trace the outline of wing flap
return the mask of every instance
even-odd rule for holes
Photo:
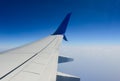
[[[71,58],[62,56],[59,56],[58,61],[59,65],[61,63],[71,62],[75,59]]]
[[[72,75],[66,74],[59,72],[57,74],[57,80],[55,81],[80,81],[80,78]]]

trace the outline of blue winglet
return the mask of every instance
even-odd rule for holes
[[[52,35],[63,35],[64,37],[62,38],[66,41],[68,41],[65,35],[65,34],[69,20],[70,20],[71,13],[68,13],[58,28]]]

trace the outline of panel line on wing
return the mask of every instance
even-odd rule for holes
[[[27,71],[22,71],[25,72],[34,74],[41,75],[39,73]]]
[[[21,77],[22,81],[23,81],[23,80],[27,81],[31,80],[29,78],[31,77],[26,77],[26,79],[22,77],[28,76],[33,74],[33,76],[39,76],[39,79],[41,77],[42,79],[42,75],[40,75],[46,73],[43,71],[45,71],[47,67],[50,69],[50,66],[48,66],[50,64],[51,66],[51,61],[54,57],[53,58],[54,54],[56,57],[56,53],[58,58],[58,55],[55,51],[55,50],[58,51],[54,48],[58,47],[58,44],[55,43],[58,43],[59,39],[56,35],[57,39],[50,44],[46,49],[41,52],[40,53],[38,56],[32,59],[31,59],[30,63],[25,66],[24,67],[21,71],[17,72],[14,76],[11,77],[9,81],[17,81],[15,80],[21,81],[21,80],[16,79],[19,77]],[[37,64],[35,63],[36,61],[35,60],[39,59],[40,61],[41,58],[45,59],[47,60],[47,64],[46,62],[45,65],[43,65],[40,64],[42,63],[43,64],[45,63],[39,62],[41,63],[37,62]],[[43,57],[45,55],[46,57],[46,54],[50,56],[49,58],[44,58],[43,58]],[[37,81],[37,78],[36,80],[34,79],[36,77],[30,78],[34,81]],[[56,64],[54,65],[56,68],[57,64],[56,66],[57,62],[57,58],[54,62],[55,63],[56,61]],[[54,78],[56,75],[55,76],[56,72],[54,72],[54,73]],[[21,76],[25,74],[26,74],[25,76]],[[57,69],[53,69],[56,70],[57,72]],[[49,50],[49,52],[45,52],[48,51]],[[53,51],[53,52],[50,51],[54,50]],[[41,57],[41,54],[43,56]],[[51,71],[53,71],[52,68]],[[38,69],[39,67],[39,71]],[[52,73],[53,75],[53,72]]]
[[[1,77],[0,76],[0,80],[4,78],[17,69],[23,65],[30,60],[36,56],[46,48],[56,39],[56,37],[51,41],[49,41],[51,42],[47,44],[49,45],[47,45],[37,53],[35,54],[24,62],[12,70]]]

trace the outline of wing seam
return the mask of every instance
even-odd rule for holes
[[[56,38],[56,37],[51,41],[49,42],[51,43],[49,43],[42,49],[31,57],[21,64],[7,73],[1,77],[0,76],[0,80],[1,80],[10,74],[23,65],[36,56],[42,51],[50,45]]]

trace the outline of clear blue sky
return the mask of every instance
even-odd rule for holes
[[[118,0],[0,0],[0,44],[5,47],[5,45],[13,45],[13,46],[27,43],[28,42],[33,41],[46,36],[54,32],[63,19],[67,13],[72,12],[72,14],[68,29],[66,33],[67,36],[69,41],[73,44],[77,45],[86,44],[120,44],[120,37],[119,39],[120,31],[120,5],[120,1]]]

